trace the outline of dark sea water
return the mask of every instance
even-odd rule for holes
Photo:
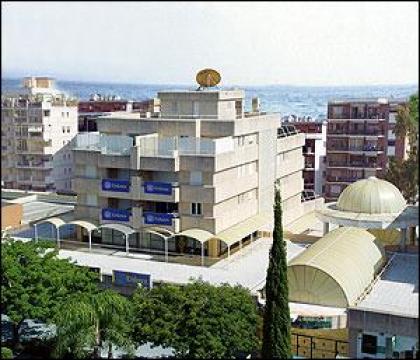
[[[283,115],[311,116],[313,118],[325,118],[328,101],[334,99],[368,97],[406,97],[418,91],[418,85],[352,86],[318,87],[300,86],[275,85],[271,86],[240,87],[246,91],[246,111],[251,107],[251,97],[259,96],[262,111],[279,112]],[[175,85],[120,84],[67,81],[56,81],[56,87],[70,95],[83,100],[89,99],[90,95],[94,93],[105,95],[117,95],[124,99],[141,100],[156,96],[158,90],[179,89],[195,89],[195,86]],[[2,79],[2,92],[19,90],[21,84],[21,79]],[[223,87],[220,89],[232,89],[233,87]]]

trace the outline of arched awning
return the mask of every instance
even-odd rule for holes
[[[124,235],[128,236],[132,234],[137,232],[137,230],[135,230],[128,226],[122,224],[114,223],[110,223],[108,224],[104,224],[98,227],[98,229],[103,228],[107,228],[111,229],[116,230],[123,233]]]
[[[92,223],[87,221],[81,220],[76,220],[74,221],[69,222],[65,225],[76,225],[86,229],[89,232],[91,232],[97,229],[98,229],[98,227]]]
[[[192,228],[184,231],[173,236],[185,236],[190,237],[198,241],[202,244],[210,239],[215,237],[213,234],[207,231],[196,228]]]
[[[66,224],[66,222],[60,218],[56,217],[53,218],[45,219],[38,222],[34,222],[33,225],[38,225],[42,223],[49,223],[53,224],[56,228],[58,228]]]
[[[265,213],[261,213],[251,217],[219,233],[214,236],[223,242],[229,247],[243,238],[251,234],[260,229],[271,221],[270,215]]]
[[[342,227],[332,231],[316,242],[307,249],[299,254],[289,262],[287,271],[289,290],[289,300],[295,302],[343,308],[354,305],[358,298],[375,278],[376,274],[380,271],[385,260],[385,252],[380,244],[373,235],[364,229],[348,227]]]
[[[162,237],[168,238],[173,236],[176,234],[171,231],[167,229],[159,227],[149,226],[151,227],[143,227],[141,230],[141,231],[150,233],[155,234]]]

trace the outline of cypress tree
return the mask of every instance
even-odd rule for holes
[[[287,265],[286,244],[283,238],[281,198],[280,191],[276,189],[275,194],[273,244],[270,251],[269,264],[267,272],[265,291],[266,293],[266,302],[264,314],[262,352],[262,358],[277,358],[284,359],[291,358],[290,319],[290,313],[288,299]]]

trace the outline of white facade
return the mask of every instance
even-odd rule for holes
[[[77,104],[53,88],[51,80],[43,78],[37,83],[38,78],[32,78],[31,81],[25,80],[26,88],[22,89],[21,94],[6,95],[2,96],[2,180],[6,188],[11,188],[27,190],[50,191],[70,191],[73,168],[72,153],[70,149],[70,143],[78,131]]]

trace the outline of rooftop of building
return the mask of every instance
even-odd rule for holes
[[[375,214],[398,213],[402,211],[406,206],[406,202],[399,189],[390,182],[371,176],[370,178],[359,180],[346,187],[339,197],[336,205],[339,210],[362,213]]]
[[[366,310],[371,310],[377,312],[399,315],[418,318],[419,312],[419,258],[418,254],[399,253],[392,253],[388,263],[385,267],[383,273],[380,274],[370,290],[357,305],[355,309]]]
[[[143,254],[131,254],[127,257],[124,251],[112,251],[107,254],[91,253],[84,251],[64,250],[60,250],[59,256],[62,258],[70,258],[74,260],[79,264],[94,267],[99,267],[103,273],[111,275],[113,270],[119,270],[131,272],[138,272],[151,274],[153,281],[180,284],[188,283],[195,279],[201,279],[216,285],[224,283],[228,283],[232,285],[241,285],[254,292],[261,289],[265,285],[266,274],[269,258],[269,251],[271,247],[272,240],[268,238],[261,238],[239,251],[233,254],[228,258],[221,260],[210,267],[203,267],[172,263],[160,262],[149,260],[147,255]],[[301,252],[305,250],[304,246],[298,245],[287,241],[287,252],[289,260]]]
[[[301,253],[289,262],[288,268],[289,286],[289,297],[291,301],[335,307],[346,307],[354,304],[356,300],[363,292],[379,271],[385,259],[383,247],[376,241],[375,236],[363,229],[351,227],[341,227],[330,232],[309,247],[307,251]]]
[[[354,98],[336,99],[332,99],[328,101],[328,104],[334,105],[354,103],[371,103],[384,104],[388,104],[390,99],[386,98],[381,98],[373,97],[371,98],[367,97],[365,98]]]
[[[336,202],[326,204],[323,209],[317,211],[317,216],[324,222],[334,223],[346,226],[352,226],[368,228],[404,228],[418,225],[418,213],[419,207],[414,205],[407,205],[400,191],[391,183],[375,177],[369,177],[371,178],[358,180],[347,187],[340,195]]]

